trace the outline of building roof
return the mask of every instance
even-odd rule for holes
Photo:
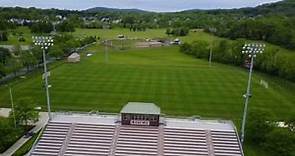
[[[160,108],[153,103],[149,103],[135,102],[129,102],[122,108],[121,113],[125,113],[142,114],[155,114],[159,115],[160,113]]]
[[[72,53],[68,58],[77,58],[81,56],[79,54],[75,52],[76,53]]]

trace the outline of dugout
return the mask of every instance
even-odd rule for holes
[[[153,103],[149,103],[133,102],[129,102],[123,107],[120,113],[121,113],[121,121],[122,125],[128,125],[147,126],[159,126],[160,112],[160,108]]]

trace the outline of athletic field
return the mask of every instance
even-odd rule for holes
[[[109,58],[106,63],[103,48],[99,44],[87,50],[95,53],[90,57],[82,56],[81,62],[76,64],[71,64],[65,63],[51,70],[50,84],[53,86],[50,89],[52,104],[52,108],[57,111],[66,110],[88,111],[95,110],[107,112],[118,112],[124,104],[130,101],[154,102],[162,108],[163,113],[170,115],[182,115],[186,116],[199,115],[206,117],[214,117],[230,119],[238,122],[241,117],[244,101],[242,96],[245,92],[248,76],[248,72],[240,68],[218,64],[214,64],[210,68],[207,61],[203,60],[199,60],[179,52],[178,47],[169,47],[138,49],[130,49],[125,51],[113,50],[109,50]],[[286,82],[254,72],[253,97],[250,102],[250,109],[257,108],[271,112],[279,119],[289,117],[295,113],[294,107],[295,99],[295,84]],[[31,76],[19,81],[13,86],[13,90],[15,99],[27,96],[34,98],[41,107],[46,108],[43,84],[40,73],[36,73]],[[9,102],[8,87],[0,87],[0,107],[9,107]],[[267,89],[265,85],[259,83],[261,80],[269,84]]]

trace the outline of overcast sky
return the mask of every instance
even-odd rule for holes
[[[134,8],[152,11],[162,12],[173,11],[177,11],[191,9],[212,9],[223,8],[227,9],[230,8],[253,7],[264,3],[275,2],[280,0],[0,0],[0,7],[10,7],[17,6],[26,7],[49,8],[67,9],[76,10],[83,10],[88,8],[97,7],[123,8]]]

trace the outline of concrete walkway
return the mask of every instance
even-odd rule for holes
[[[4,152],[5,153],[0,154],[0,156],[10,156],[16,152],[19,148],[29,140],[30,140],[31,137],[25,138],[23,136],[8,149]],[[48,120],[48,113],[46,112],[40,112],[39,115],[39,120],[36,124],[36,125],[30,132],[36,133],[43,128],[46,124]],[[7,117],[8,117],[9,113],[11,109],[7,108],[0,108],[0,116]]]
[[[0,108],[0,117],[5,117],[5,118],[9,117],[9,114],[11,110],[10,108]]]

